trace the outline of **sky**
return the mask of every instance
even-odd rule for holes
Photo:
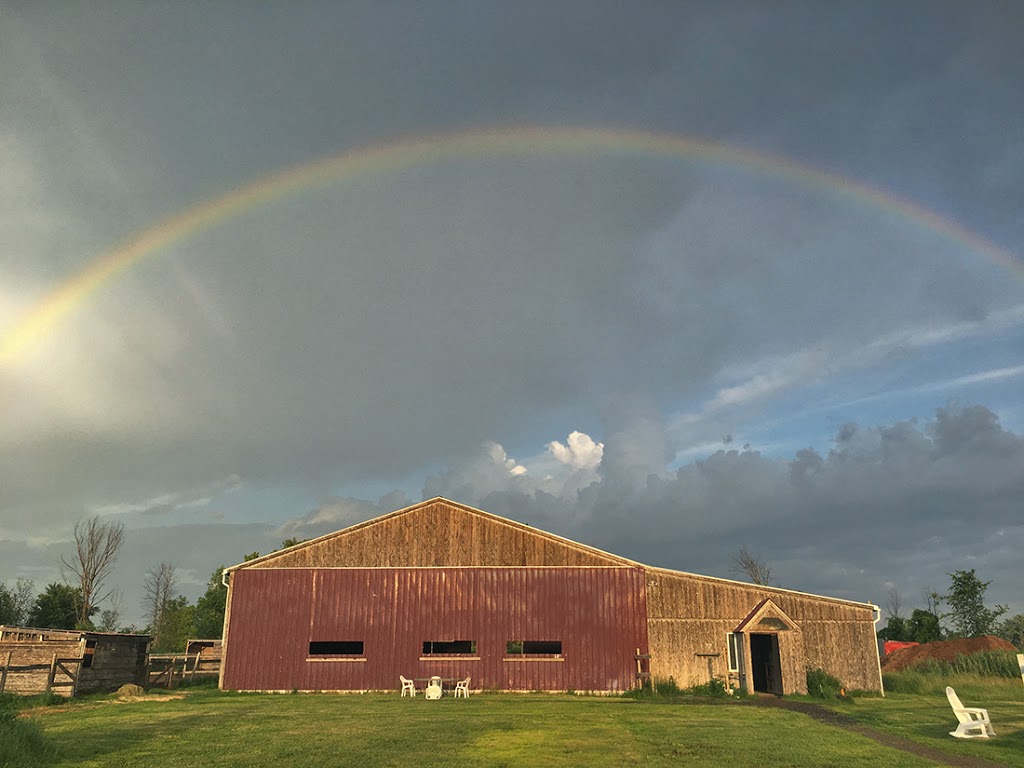
[[[741,546],[768,562],[782,587],[885,605],[895,589],[907,613],[963,569],[991,582],[986,599],[1024,613],[1019,554],[1024,547],[1024,192],[1024,6],[1014,0],[973,2],[372,2],[225,3],[4,3],[0,28],[0,581],[57,581],[75,522],[90,517],[125,525],[127,540],[111,578],[127,621],[142,622],[141,588],[147,569],[172,562],[183,594],[194,600],[217,567],[440,495],[650,564],[731,579]]]

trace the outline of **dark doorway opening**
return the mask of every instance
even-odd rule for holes
[[[751,661],[754,691],[778,695],[782,695],[781,666],[779,656],[778,636],[774,634],[750,634]]]

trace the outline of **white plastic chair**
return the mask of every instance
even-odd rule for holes
[[[416,691],[413,680],[405,678],[404,676],[400,675],[400,679],[402,686],[400,697],[404,697],[408,693],[411,697],[415,697]]]
[[[949,734],[957,738],[987,738],[995,735],[986,709],[964,707],[955,691],[952,687],[946,687],[947,698],[959,722],[957,729]]]
[[[453,697],[458,698],[460,695],[465,698],[468,698],[469,690],[470,677],[467,678],[456,683]]]
[[[426,700],[436,700],[441,698],[443,694],[442,681],[439,676],[432,676],[429,681],[424,693]]]

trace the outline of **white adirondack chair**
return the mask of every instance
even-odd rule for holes
[[[995,735],[986,709],[964,707],[953,687],[946,687],[947,698],[959,723],[958,728],[949,735],[959,738],[987,738]]]

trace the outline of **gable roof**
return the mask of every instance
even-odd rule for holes
[[[440,506],[447,508],[459,515],[474,518],[485,525],[503,529],[507,533],[517,534],[537,542],[542,542],[597,564],[610,566],[645,567],[641,563],[559,536],[507,518],[440,497],[435,497],[354,525],[227,568],[224,573],[255,567],[274,567],[275,561],[294,561],[296,555],[306,550],[321,548],[343,538],[351,537],[372,528],[384,526]]]
[[[768,631],[781,629],[801,631],[799,625],[777,606],[771,598],[763,598],[748,614],[733,631],[737,633],[756,630],[761,622],[766,620],[783,625],[770,627]]]
[[[485,511],[438,496],[272,553],[226,568],[224,574],[250,568],[344,567],[446,567],[571,565],[576,566],[639,567],[651,572],[737,586],[777,595],[794,595],[878,610],[873,603],[821,595],[777,587],[756,585],[751,583],[648,565]],[[369,556],[356,557],[357,562],[340,564],[336,561],[339,551],[345,552],[344,540],[348,538],[363,538],[369,548],[379,547],[378,529],[401,527],[407,521],[412,527],[415,518],[440,508],[489,530],[495,536],[517,539],[521,546],[533,548],[545,562],[510,562],[470,563],[448,560],[422,563],[368,562]],[[405,531],[405,540],[418,538]],[[771,599],[766,596],[755,609]]]

